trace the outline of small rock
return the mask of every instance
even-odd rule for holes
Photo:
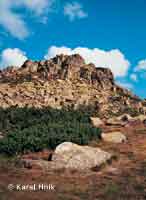
[[[105,142],[120,143],[126,142],[127,138],[126,137],[123,133],[119,132],[111,132],[107,133],[102,133],[101,138],[102,136],[102,138]]]
[[[143,121],[144,126],[146,126],[146,119],[144,120]]]
[[[3,139],[4,137],[3,133],[1,131],[0,133],[0,139]]]
[[[48,169],[50,163],[48,161],[40,160],[35,160],[27,159],[23,159],[22,158],[21,163],[24,168],[31,169],[46,170]]]
[[[100,118],[94,117],[92,117],[90,118],[92,123],[94,127],[98,127],[104,124],[102,120]]]
[[[136,120],[140,120],[142,123],[145,119],[146,121],[146,115],[140,115],[134,118]]]
[[[107,172],[113,175],[117,175],[121,172],[117,169],[119,168],[109,167],[107,170]]]
[[[106,123],[108,125],[120,126],[124,125],[122,124],[124,123],[116,118],[111,118],[107,120]]]

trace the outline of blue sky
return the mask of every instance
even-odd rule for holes
[[[0,64],[1,68],[14,64],[19,66],[27,59],[38,60],[46,58],[47,59],[59,53],[67,53],[65,54],[80,53],[85,58],[86,62],[94,62],[98,68],[98,66],[109,67],[113,72],[118,83],[128,88],[138,95],[146,98],[146,0],[91,0],[93,1],[85,0],[32,0],[34,1],[26,0],[1,0],[0,3],[0,56]]]

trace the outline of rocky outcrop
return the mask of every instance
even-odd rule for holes
[[[102,68],[97,68],[92,64],[90,64],[86,65],[84,59],[79,55],[77,54],[69,56],[61,55],[46,61],[34,62],[30,60],[25,61],[25,62],[19,70],[19,72],[24,73],[38,73],[37,75],[47,80],[61,79],[64,80],[83,80],[89,83],[93,83],[97,85],[97,84],[103,87],[107,87],[109,86],[111,87],[113,83],[113,76],[112,72],[108,69]]]
[[[69,142],[65,142],[57,146],[52,158],[52,161],[57,164],[55,165],[60,168],[72,169],[81,170],[86,170],[91,169],[95,167],[100,166],[105,163],[112,158],[112,155],[98,148],[95,148],[87,146],[80,146],[76,144]]]
[[[15,106],[22,107],[27,106],[32,107],[36,107],[40,108],[50,106],[54,108],[70,107],[74,109],[81,107],[90,107],[101,118],[108,118],[114,115],[120,115],[123,113],[128,113],[134,115],[141,113],[141,114],[145,114],[144,100],[143,102],[136,96],[127,90],[122,88],[114,83],[114,78],[112,73],[110,69],[102,68],[96,68],[94,64],[86,64],[83,58],[79,54],[69,56],[65,55],[59,55],[49,60],[39,61],[35,61],[27,60],[20,68],[12,67],[0,71],[0,107],[7,108],[5,107]]]

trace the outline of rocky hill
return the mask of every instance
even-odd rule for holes
[[[53,200],[64,199],[76,199],[80,200],[84,199],[117,200],[145,200],[146,196],[145,192],[146,174],[146,116],[141,114],[146,114],[146,99],[142,100],[126,89],[124,89],[116,84],[112,73],[109,69],[101,68],[97,68],[92,64],[86,64],[80,55],[64,56],[66,55],[59,55],[52,59],[44,61],[35,62],[28,60],[19,68],[13,66],[0,71],[0,199],[28,199],[32,200],[49,199]],[[85,112],[75,111],[73,109],[84,109]],[[49,186],[55,188],[44,190]],[[40,184],[44,187],[39,190]],[[65,107],[72,110],[61,109]],[[88,113],[86,111],[92,112],[92,116]],[[136,118],[129,115],[137,116]]]
[[[112,115],[119,115],[123,113],[130,113],[131,115],[144,114],[146,113],[146,102],[141,100],[140,98],[134,95],[129,91],[119,86],[114,82],[114,78],[112,73],[110,69],[102,68],[96,68],[94,64],[86,64],[83,58],[79,54],[69,56],[65,55],[59,55],[49,60],[41,61],[34,62],[28,59],[20,68],[12,66],[0,71],[0,107],[5,108],[12,106],[24,107],[26,106],[31,107],[35,107],[40,108],[49,106],[55,108],[69,107],[74,109],[81,108],[90,108],[101,117],[109,117]]]

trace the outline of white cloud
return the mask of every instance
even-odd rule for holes
[[[12,0],[0,0],[0,25],[4,27],[11,35],[21,40],[29,36],[29,31],[24,19],[21,14],[18,14],[19,9],[24,8],[25,8],[30,11],[35,15],[40,17],[40,16],[44,17],[44,16],[52,5],[54,1],[55,0]],[[17,9],[17,12],[13,10]]]
[[[65,47],[59,47],[53,46],[48,49],[48,53],[43,57],[46,59],[47,59],[55,57],[55,56],[60,54],[71,55],[72,53],[72,49],[68,48],[64,46]]]
[[[13,12],[12,9],[12,4],[13,2],[9,0],[1,0],[0,3],[0,25],[2,25],[6,30],[12,34],[12,36],[17,37],[15,38],[21,39],[26,38],[28,36],[29,32],[23,19],[22,20],[22,16]]]
[[[64,15],[69,17],[69,20],[72,21],[76,19],[80,19],[85,18],[89,15],[83,10],[83,6],[77,2],[73,2],[71,3],[66,3],[66,5],[64,7]]]
[[[46,54],[44,58],[47,59],[51,58],[59,54],[67,54],[65,55],[79,54],[85,59],[86,63],[93,63],[97,66],[95,67],[101,67],[110,68],[116,77],[121,77],[126,75],[130,66],[130,64],[121,51],[117,49],[109,50],[111,51],[106,51],[99,49],[95,48],[95,49],[84,48],[82,47],[78,47],[74,49],[69,48],[65,47],[59,47],[53,46],[48,49],[48,53]]]
[[[20,3],[21,1],[23,5],[24,3],[24,7],[25,6],[29,9],[33,11],[36,15],[41,15],[48,11],[48,9],[50,9],[53,4],[55,0],[20,0]]]
[[[133,80],[135,82],[139,81],[138,80],[137,74],[134,73],[130,75],[131,80]]]
[[[137,65],[135,69],[135,71],[137,71],[146,70],[146,59],[144,60],[140,60]]]
[[[0,68],[3,68],[9,66],[18,66],[18,67],[22,65],[27,59],[25,52],[24,52],[17,48],[12,49],[10,48],[3,50],[2,54],[1,55]]]

